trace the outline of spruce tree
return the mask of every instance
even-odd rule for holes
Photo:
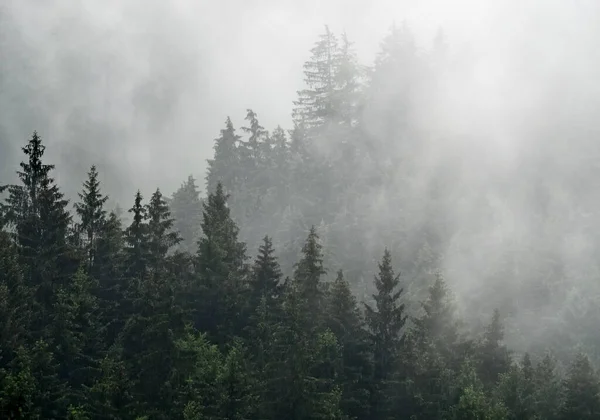
[[[582,353],[578,353],[571,365],[564,384],[565,400],[562,410],[562,420],[572,419],[591,420],[600,417],[600,388],[597,376],[587,356]]]
[[[73,277],[72,281],[66,286],[58,290],[52,322],[53,343],[56,347],[55,354],[58,362],[60,362],[59,377],[69,383],[69,391],[67,396],[71,405],[84,401],[85,388],[92,385],[98,374],[98,364],[102,353],[98,299],[92,294],[96,287],[93,281],[85,273],[81,268]]]
[[[486,328],[481,342],[478,349],[479,367],[479,374],[485,386],[491,386],[495,384],[500,374],[507,372],[511,363],[510,355],[506,347],[502,343],[504,336],[504,327],[500,319],[500,312],[496,309],[493,314],[491,322]]]
[[[80,219],[80,223],[77,230],[84,235],[84,247],[87,252],[87,267],[89,272],[94,263],[95,256],[97,252],[97,241],[106,219],[106,212],[104,205],[108,199],[108,196],[103,195],[100,190],[100,183],[98,179],[98,173],[95,166],[92,166],[88,174],[88,178],[83,185],[83,191],[79,193],[80,202],[74,204],[76,212]]]
[[[296,125],[302,124],[311,132],[317,128],[322,127],[333,114],[333,97],[335,88],[336,62],[338,50],[338,42],[336,37],[330,30],[327,25],[324,32],[311,50],[311,59],[304,64],[304,71],[306,88],[298,92],[298,99],[294,102],[295,108],[293,114],[294,121]]]
[[[147,235],[148,235],[147,216],[147,209],[143,204],[143,198],[140,191],[137,191],[133,206],[128,210],[133,216],[131,224],[125,231],[126,256],[125,267],[126,272],[129,277],[137,280],[142,279],[146,273],[148,261],[148,252],[149,254]]]
[[[367,325],[369,329],[374,365],[373,383],[374,388],[371,399],[372,409],[372,415],[376,418],[385,418],[386,412],[390,410],[389,398],[385,396],[393,378],[393,373],[398,370],[401,356],[404,337],[404,327],[407,319],[404,303],[399,302],[404,288],[399,288],[400,282],[400,275],[395,275],[389,250],[386,249],[379,265],[379,274],[375,278],[375,285],[377,292],[373,297],[375,301],[375,308],[365,303]]]
[[[326,273],[323,264],[323,259],[322,246],[319,242],[319,237],[317,233],[316,228],[312,226],[302,249],[302,257],[295,267],[293,280],[299,297],[305,306],[307,316],[312,318],[313,322],[321,320],[315,320],[314,316],[319,316],[324,308],[324,296],[322,288],[322,278]]]
[[[368,335],[364,328],[364,322],[356,301],[344,276],[342,270],[339,270],[337,276],[330,289],[327,312],[327,325],[336,337],[341,348],[343,367],[337,382],[341,384],[341,406],[344,412],[352,418],[368,418],[370,410],[368,389],[370,384],[369,379],[372,373],[372,367]]]
[[[441,410],[447,410],[454,402],[449,391],[454,387],[447,377],[458,374],[462,366],[464,358],[470,351],[470,342],[463,340],[459,329],[460,325],[455,315],[455,306],[442,275],[438,271],[434,284],[430,286],[428,296],[421,304],[422,308],[422,314],[412,319],[413,326],[409,332],[407,341],[408,358],[406,366],[412,383],[411,392],[414,396],[412,409],[415,414],[423,416],[433,416]]]
[[[173,195],[170,204],[170,209],[174,219],[174,228],[180,235],[182,239],[180,246],[182,250],[192,254],[195,253],[197,245],[201,232],[202,203],[194,178],[190,175],[188,178]]]
[[[33,328],[38,334],[44,329],[48,322],[57,288],[68,280],[73,264],[67,240],[67,235],[71,217],[66,208],[68,203],[50,175],[55,166],[46,164],[42,160],[45,150],[40,137],[35,131],[32,138],[22,150],[29,160],[20,164],[22,170],[17,173],[22,184],[10,186],[7,202],[7,221],[12,225],[22,264],[25,270],[25,276],[28,285],[34,292],[36,308]]]
[[[246,247],[243,242],[238,241],[238,227],[231,218],[227,200],[222,184],[218,182],[215,192],[210,194],[204,204],[203,219],[202,225],[203,235],[199,241],[196,262],[197,283],[195,289],[189,296],[195,299],[191,302],[196,312],[195,325],[199,330],[208,332],[211,337],[221,344],[242,331],[244,321],[241,317],[240,310],[243,306],[247,291],[247,278]]]
[[[265,298],[268,306],[273,306],[280,293],[282,274],[277,258],[273,255],[275,251],[270,237],[266,236],[263,239],[263,243],[259,248],[259,252],[252,267],[250,279],[250,288],[251,292],[250,303],[250,307],[253,312],[260,304],[261,299]]]
[[[157,189],[151,198],[150,202],[147,206],[146,213],[148,221],[147,226],[148,254],[149,264],[155,272],[163,267],[165,259],[169,251],[181,241],[181,239],[178,232],[173,230],[174,221],[171,217],[169,208],[159,189]]]
[[[215,140],[214,152],[214,158],[208,160],[208,169],[206,179],[207,193],[216,193],[217,184],[221,183],[224,190],[229,194],[237,190],[239,182],[239,169],[240,159],[238,145],[240,141],[240,137],[236,134],[231,119],[228,117],[225,123],[225,128],[221,130],[221,136]]]
[[[0,231],[0,318],[2,322],[0,326],[0,367],[5,367],[15,356],[17,349],[27,343],[30,332],[31,310],[31,291],[26,287],[23,277],[23,272],[19,264],[17,250],[6,232]]]

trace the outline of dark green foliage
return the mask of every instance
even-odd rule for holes
[[[565,383],[565,397],[564,404],[562,408],[562,420],[575,419],[589,420],[598,418],[600,415],[600,389],[598,381],[593,368],[589,361],[588,357],[582,353],[578,353],[571,365]]]
[[[196,263],[197,284],[191,295],[197,299],[193,304],[193,308],[196,312],[195,325],[198,329],[209,332],[211,337],[223,344],[234,335],[239,334],[243,328],[243,321],[241,317],[241,311],[247,290],[247,276],[246,251],[245,244],[238,241],[238,227],[231,218],[226,196],[222,186],[219,182],[215,192],[209,195],[204,205],[202,228],[203,234],[199,242]]]
[[[100,183],[98,179],[98,173],[95,166],[92,166],[88,174],[88,179],[83,183],[84,190],[78,195],[81,201],[75,204],[75,210],[80,219],[80,223],[78,227],[79,234],[83,234],[83,247],[87,250],[88,266],[88,270],[91,270],[97,253],[97,241],[106,221],[106,212],[104,205],[108,199],[108,196],[104,196],[100,190]]]
[[[544,335],[542,321],[561,296],[586,296],[585,303],[598,293],[593,289],[566,290],[560,281],[549,285],[547,278],[596,275],[593,266],[573,272],[564,255],[553,255],[536,235],[530,244],[511,243],[501,266],[483,270],[479,260],[463,262],[464,275],[495,282],[519,295],[518,303],[508,302],[511,295],[495,286],[492,293],[461,295],[460,307],[472,322],[498,307],[480,337],[459,319],[449,287],[439,271],[432,285],[429,278],[441,266],[455,269],[457,261],[441,259],[471,246],[476,254],[488,252],[493,211],[479,222],[487,234],[466,245],[450,206],[459,196],[453,185],[466,175],[457,162],[431,161],[430,124],[414,123],[437,81],[430,69],[450,63],[439,40],[431,54],[418,54],[407,27],[394,28],[385,39],[366,86],[350,40],[325,30],[304,67],[306,87],[299,92],[290,139],[280,126],[269,135],[253,110],[247,109],[243,140],[228,117],[207,170],[207,197],[201,199],[192,176],[168,199],[157,189],[146,204],[138,190],[124,230],[118,205],[108,214],[95,165],[91,167],[74,210],[78,223],[72,223],[67,201],[51,176],[54,167],[44,162],[44,146],[36,132],[26,146],[18,184],[0,187],[3,201],[0,207],[0,417],[11,419],[156,419],[219,420],[408,419],[547,420],[599,418],[600,386],[594,365],[583,353],[572,358],[570,347],[579,340],[592,357],[596,357],[595,306],[557,318],[574,318],[551,332],[560,360],[572,363],[567,373],[549,354],[540,359],[539,342],[517,363],[512,357],[526,346],[522,342],[509,352],[525,317]],[[485,178],[484,208],[499,190]],[[388,244],[373,283],[373,265],[384,244]],[[251,264],[246,255],[247,245],[259,252]],[[392,255],[402,278],[393,273]],[[358,308],[365,298],[365,314]]]
[[[323,261],[322,246],[319,242],[319,238],[315,227],[313,225],[302,249],[302,257],[295,267],[293,279],[294,283],[295,291],[305,308],[307,315],[311,317],[313,322],[320,322],[313,317],[323,312],[324,298],[321,281],[326,272],[323,265]]]
[[[265,236],[261,245],[257,256],[252,267],[250,278],[250,302],[249,300],[250,311],[254,312],[260,305],[263,298],[266,300],[266,304],[270,307],[275,306],[275,302],[281,293],[281,285],[282,273],[278,262],[274,254],[274,250],[271,239],[267,236]]]
[[[219,182],[227,193],[229,193],[235,190],[239,181],[239,170],[240,158],[238,148],[240,137],[236,133],[230,118],[228,117],[225,124],[225,128],[221,130],[221,137],[215,140],[214,150],[215,150],[214,158],[208,161],[209,167],[206,179],[207,185],[207,191],[210,193],[215,193]]]
[[[147,227],[148,253],[151,269],[156,272],[162,269],[162,265],[169,251],[181,241],[181,239],[178,232],[173,230],[173,226],[174,222],[170,214],[169,208],[160,191],[158,188],[152,196],[149,204],[148,204],[146,213],[148,221]]]
[[[403,361],[402,356],[404,337],[404,328],[407,318],[405,311],[405,305],[399,301],[403,289],[398,287],[400,283],[399,276],[394,274],[390,252],[386,249],[379,265],[379,273],[375,280],[375,285],[377,292],[373,297],[375,301],[375,307],[365,304],[366,312],[366,318],[372,349],[374,368],[372,393],[371,397],[372,411],[373,418],[385,418],[391,414],[391,408],[394,402],[387,394],[391,388],[400,389],[401,385],[397,383],[394,373]]]
[[[194,254],[201,232],[202,203],[196,183],[195,179],[190,175],[187,180],[181,186],[173,195],[169,205],[174,221],[174,229],[178,232],[182,239],[180,246],[181,250]]]
[[[126,244],[125,253],[125,272],[133,279],[138,280],[143,278],[146,274],[148,261],[149,245],[147,239],[148,234],[147,217],[147,209],[142,203],[143,198],[139,190],[135,196],[134,205],[128,210],[132,215],[132,221],[129,227],[125,231],[124,239]]]
[[[478,350],[480,362],[479,363],[479,373],[484,385],[492,387],[496,382],[500,374],[506,372],[509,368],[511,362],[509,353],[507,349],[502,343],[504,336],[504,327],[500,319],[500,312],[496,309],[493,314],[492,320],[486,328]],[[530,365],[530,361],[526,364]]]
[[[338,379],[342,391],[340,404],[343,412],[352,418],[368,418],[370,410],[368,390],[372,373],[372,358],[370,354],[371,347],[369,341],[369,336],[365,329],[364,321],[360,312],[355,298],[351,291],[348,283],[340,270],[330,290],[327,311],[327,325],[336,337],[341,348],[342,366]]]

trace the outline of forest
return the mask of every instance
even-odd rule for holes
[[[549,191],[560,182],[548,177],[555,156],[545,155],[538,167],[514,193],[521,197],[529,228],[500,247],[493,243],[495,220],[500,204],[481,191],[506,192],[502,176],[473,181],[463,169],[461,149],[440,163],[426,161],[440,141],[422,120],[423,98],[440,84],[439,78],[454,66],[441,34],[427,53],[418,50],[407,26],[392,26],[372,66],[361,65],[346,34],[335,34],[326,27],[315,43],[304,66],[305,86],[293,104],[293,128],[266,130],[251,108],[239,130],[228,117],[214,144],[203,193],[191,174],[173,194],[137,192],[130,202],[111,210],[98,168],[92,165],[77,197],[68,198],[55,178],[55,166],[46,160],[43,133],[34,132],[22,148],[21,163],[13,162],[19,181],[0,186],[0,414],[4,419],[240,419],[481,419],[600,419],[600,380],[595,369],[600,353],[599,317],[593,288],[581,289],[582,279],[597,279],[594,265],[584,266],[573,276],[571,260],[560,259],[552,240],[564,235],[555,222],[565,209]],[[477,217],[459,202],[466,193],[478,197]],[[486,253],[502,248],[497,266],[483,268]],[[588,168],[581,166],[575,176],[559,181],[573,187]],[[460,264],[460,274],[484,283],[450,281]],[[570,187],[573,200],[584,202],[585,193]]]

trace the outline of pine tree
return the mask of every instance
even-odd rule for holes
[[[88,178],[83,185],[83,190],[79,195],[81,202],[75,203],[75,209],[80,219],[80,223],[78,227],[79,232],[85,235],[84,247],[87,252],[87,259],[88,271],[93,266],[97,247],[97,241],[106,219],[106,212],[104,205],[109,197],[102,194],[100,190],[100,183],[98,179],[98,173],[95,166],[93,165],[88,173]]]
[[[384,418],[390,407],[386,402],[385,394],[390,387],[394,372],[398,370],[404,337],[404,328],[407,318],[405,314],[405,304],[398,301],[403,292],[403,288],[398,288],[400,283],[399,276],[394,274],[390,251],[386,249],[379,265],[379,274],[375,278],[375,285],[377,292],[373,297],[375,301],[375,308],[365,303],[367,325],[369,330],[372,347],[374,366],[374,389],[371,399],[372,415],[376,418]]]
[[[174,220],[174,229],[182,236],[181,249],[189,253],[195,253],[197,245],[201,232],[201,228],[202,202],[199,196],[199,192],[195,183],[195,179],[190,175],[187,180],[181,186],[173,195],[171,200],[170,207]]]

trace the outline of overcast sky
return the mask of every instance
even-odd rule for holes
[[[582,86],[596,98],[598,87],[596,71],[597,55],[599,5],[596,1],[521,0],[495,1],[485,0],[222,0],[104,0],[73,2],[69,0],[6,0],[20,40],[36,58],[39,68],[30,84],[47,92],[35,101],[42,101],[51,124],[46,127],[33,119],[8,131],[20,143],[37,127],[61,160],[70,160],[64,139],[74,142],[67,129],[78,106],[85,102],[84,117],[121,130],[123,138],[112,140],[106,148],[96,144],[94,152],[111,158],[126,168],[144,189],[156,185],[172,190],[190,173],[202,179],[214,140],[229,114],[238,128],[242,124],[246,108],[253,107],[265,127],[272,130],[278,123],[289,129],[292,101],[302,84],[302,63],[309,57],[309,50],[327,23],[337,34],[345,29],[365,64],[370,64],[392,22],[406,22],[415,33],[419,47],[428,49],[438,29],[442,28],[455,56],[466,50],[477,60],[455,85],[446,87],[452,104],[436,123],[447,131],[449,122],[457,131],[470,127],[474,119],[469,112],[495,114],[502,108],[507,120],[547,101],[548,85],[564,79]],[[152,163],[160,159],[164,172],[155,171]],[[506,127],[494,127],[495,133],[507,132]],[[477,118],[482,125],[490,123],[484,118]],[[80,162],[85,167],[94,162]],[[494,123],[503,126],[502,118]]]

